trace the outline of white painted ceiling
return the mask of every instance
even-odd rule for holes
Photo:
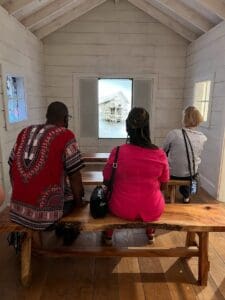
[[[225,0],[126,0],[136,7],[165,25],[169,27],[189,41],[193,41],[206,32],[221,22],[225,20]],[[41,39],[52,33],[72,21],[107,1],[114,1],[117,6],[121,0],[0,0],[0,4],[5,9],[28,29]]]

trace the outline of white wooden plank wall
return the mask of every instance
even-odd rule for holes
[[[5,78],[6,74],[11,74],[25,77],[25,83],[28,105],[28,110],[29,120],[23,124],[18,123],[8,127],[6,131],[4,127],[4,122],[1,122],[0,135],[0,143],[2,146],[2,161],[0,161],[0,166],[3,165],[3,174],[6,193],[7,197],[9,193],[10,187],[8,172],[8,166],[7,162],[10,151],[20,130],[26,125],[32,123],[38,123],[43,121],[44,119],[46,107],[46,100],[43,95],[44,90],[43,61],[43,50],[42,43],[12,17],[11,18],[4,9],[0,7],[0,64],[2,67],[3,82],[5,85]],[[0,178],[0,184],[2,179]]]
[[[4,128],[4,113],[3,108],[4,110],[3,101],[3,90],[2,81],[1,70],[1,66],[0,68],[0,108],[1,106],[0,115],[0,128]],[[3,179],[3,173],[2,156],[2,146],[3,146],[1,142],[1,139],[0,142],[0,184],[3,188],[4,184]]]
[[[215,76],[215,81],[213,90],[212,101],[211,124],[209,128],[203,128],[202,131],[207,135],[208,140],[204,150],[201,166],[201,172],[203,175],[202,183],[204,188],[214,196],[217,197],[217,189],[221,158],[224,127],[225,103],[225,22],[223,22],[191,44],[188,49],[187,64],[185,88],[185,103],[187,104],[191,103],[193,95],[194,83],[195,80],[204,80],[213,75]]]
[[[78,73],[102,75],[118,74],[157,74],[159,84],[157,89],[155,118],[156,122],[155,135],[155,142],[161,144],[168,130],[180,125],[181,112],[183,105],[183,97],[185,66],[185,62],[187,42],[175,33],[146,14],[130,4],[125,0],[120,0],[116,6],[114,1],[110,0],[96,8],[87,14],[72,22],[44,39],[45,72],[46,84],[46,93],[48,102],[56,100],[64,100],[72,111],[73,100],[72,73]]]

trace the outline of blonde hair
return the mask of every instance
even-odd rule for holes
[[[192,106],[187,106],[183,112],[183,123],[184,127],[197,127],[202,121],[203,123],[203,117],[200,112],[196,107]]]

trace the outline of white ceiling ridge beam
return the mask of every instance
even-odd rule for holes
[[[46,25],[35,31],[34,32],[35,35],[40,39],[41,39],[52,33],[58,29],[66,25],[72,21],[88,12],[98,6],[107,1],[105,0],[86,0],[83,4],[77,7],[77,6],[72,9],[61,16],[56,18],[52,22],[47,25]]]
[[[36,12],[28,16],[21,20],[21,23],[27,28],[31,30],[32,30],[33,27],[42,22],[42,21],[59,13],[60,11],[65,9],[65,11],[69,10],[71,5],[74,4],[76,4],[76,6],[80,5],[82,2],[82,0],[76,1],[78,0],[57,0],[45,6]]]
[[[193,41],[198,37],[195,33],[185,27],[170,17],[166,15],[158,9],[153,6],[145,1],[143,0],[128,0],[128,2],[129,2],[141,10],[142,10],[147,14],[156,19],[161,23],[173,30],[175,32],[180,35],[187,40],[192,42]]]
[[[205,8],[210,11],[210,12],[215,14],[222,19],[225,20],[225,3],[221,0],[195,0],[199,3]]]
[[[15,0],[17,1],[12,1],[6,2],[6,3],[2,5],[8,12],[9,14],[13,14],[24,8],[26,6],[32,3],[34,1],[32,0]]]
[[[206,32],[210,30],[214,25],[206,18],[201,15],[197,12],[180,1],[178,0],[154,0],[154,2],[157,2],[161,4],[174,13],[194,26],[204,32]],[[147,1],[153,4],[153,1],[149,0]]]

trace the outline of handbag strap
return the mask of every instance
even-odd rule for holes
[[[117,146],[116,151],[115,157],[114,160],[112,167],[112,170],[111,177],[110,177],[107,189],[107,197],[109,201],[110,198],[112,193],[114,180],[115,176],[115,174],[118,164],[117,164],[119,152],[120,146]]]
[[[188,163],[188,167],[191,179],[192,179],[195,174],[195,161],[193,148],[189,137],[186,131],[182,128],[182,132],[184,139],[186,151]],[[188,142],[189,145],[191,150],[192,160],[193,169],[193,173],[192,174],[191,167],[190,156],[189,154],[187,142]]]

